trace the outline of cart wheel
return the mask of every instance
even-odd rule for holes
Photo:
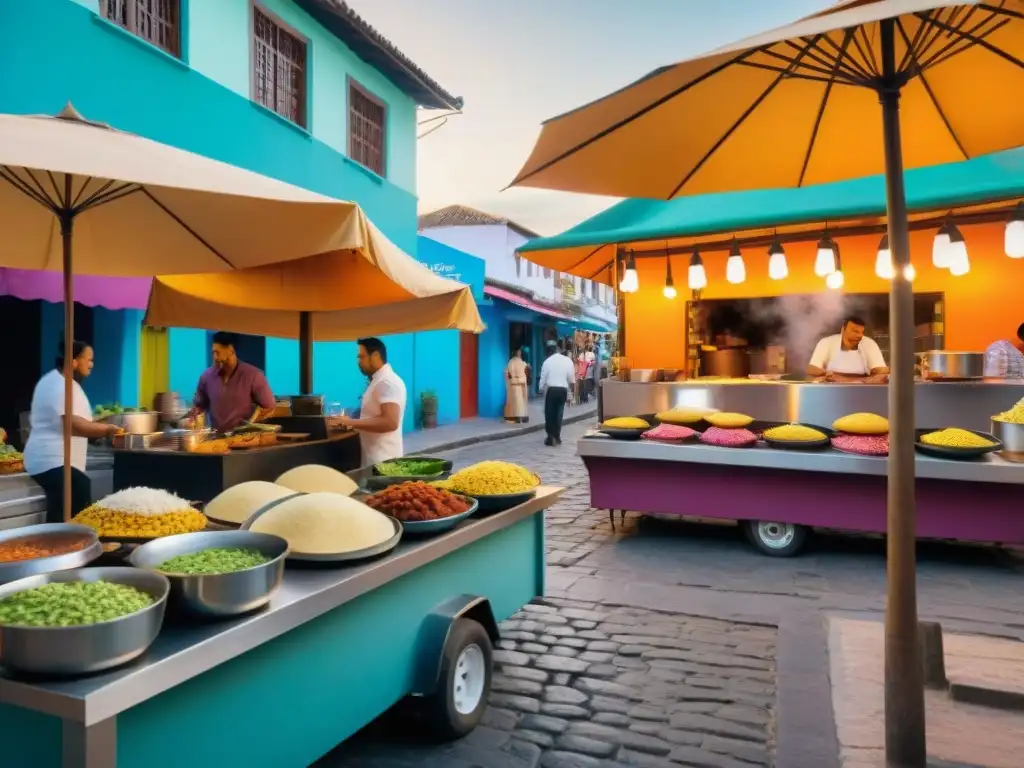
[[[432,738],[444,741],[458,739],[468,734],[479,724],[486,708],[491,685],[493,648],[487,632],[481,624],[471,619],[459,618],[453,622],[442,655],[438,687],[435,693],[417,701]]]
[[[804,547],[808,534],[808,528],[797,524],[750,520],[743,523],[744,532],[749,542],[761,553],[773,557],[793,557]]]

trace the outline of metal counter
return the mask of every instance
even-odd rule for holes
[[[578,443],[578,453],[582,458],[594,457],[728,466],[737,467],[879,476],[887,476],[887,458],[848,454],[831,449],[815,450],[780,450],[761,445],[742,449],[703,445],[677,445],[646,441],[624,441],[605,438],[582,438]],[[1024,484],[1024,464],[1008,462],[994,454],[971,461],[940,459],[918,454],[915,462],[916,478],[977,483]]]
[[[716,409],[744,413],[762,421],[797,422],[829,426],[837,419],[850,413],[865,412],[888,416],[888,386],[872,384],[822,384],[798,382],[764,383],[704,383],[700,382],[646,383],[603,380],[599,391],[599,413],[601,419],[655,413],[679,406]],[[991,415],[1008,409],[1024,396],[1024,382],[986,381],[982,382],[918,382],[915,386],[915,421],[918,428],[956,427],[989,432]]]

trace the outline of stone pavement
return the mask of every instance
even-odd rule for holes
[[[568,427],[562,448],[543,447],[541,434],[529,434],[447,453],[459,466],[490,458],[520,462],[536,469],[546,482],[567,487],[565,495],[547,514],[548,594],[503,625],[503,644],[486,724],[462,743],[439,748],[395,743],[394,730],[381,734],[383,719],[318,762],[319,768],[405,768],[411,766],[466,768],[547,768],[635,766],[838,768],[838,751],[828,673],[826,617],[839,612],[857,618],[878,618],[885,602],[885,549],[881,539],[818,535],[805,556],[777,560],[757,554],[743,542],[735,527],[629,516],[612,530],[606,511],[591,510],[585,471],[570,442],[585,431],[586,423]],[[922,619],[940,620],[945,629],[1024,639],[1024,606],[1019,599],[1022,563],[1015,554],[993,548],[924,544],[919,549],[919,600]]]
[[[440,426],[429,430],[418,430],[403,436],[406,454],[448,451],[474,443],[498,440],[538,432],[543,433],[544,425],[543,400],[536,399],[529,402],[529,422],[525,424],[509,424],[500,419],[478,417]],[[564,418],[565,425],[596,418],[596,399],[592,398],[587,404],[571,405],[566,407]]]

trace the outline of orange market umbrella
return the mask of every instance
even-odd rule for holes
[[[65,338],[69,345],[74,338],[72,275],[143,276],[175,272],[220,272],[307,257],[359,245],[361,219],[356,204],[339,201],[248,171],[83,119],[70,105],[57,117],[0,114],[0,266],[64,272]],[[65,518],[70,513],[70,420],[65,420]],[[71,355],[65,358],[65,413],[72,413]]]
[[[361,337],[414,331],[452,329],[479,334],[485,329],[469,286],[442,277],[397,248],[358,211],[359,242],[349,249],[295,261],[218,274],[158,276],[153,283],[145,319],[146,325],[224,329],[242,333],[300,339],[300,373],[302,393],[308,393],[312,385],[311,342],[351,340]]]
[[[891,765],[924,767],[926,759],[922,673],[918,643],[915,568],[913,361],[912,291],[903,269],[910,261],[903,169],[945,163],[1016,146],[1024,137],[1024,0],[996,0],[952,3],[933,0],[845,0],[795,23],[658,70],[626,88],[545,123],[530,157],[512,184],[626,197],[672,198],[680,195],[814,184],[885,172],[889,238],[897,276],[891,285],[892,371],[888,400],[891,426],[888,496],[888,596],[886,612],[886,753]]]

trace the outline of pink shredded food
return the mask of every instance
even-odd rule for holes
[[[724,447],[747,447],[753,445],[757,442],[757,436],[750,430],[739,428],[729,428],[709,427],[701,436],[700,440],[706,444]]]
[[[696,431],[688,427],[677,425],[663,423],[643,433],[642,437],[649,440],[668,441],[683,441],[691,439],[698,434]]]
[[[841,434],[832,438],[832,446],[838,450],[850,453],[873,456],[887,456],[889,449],[889,442],[888,435],[868,436]]]

